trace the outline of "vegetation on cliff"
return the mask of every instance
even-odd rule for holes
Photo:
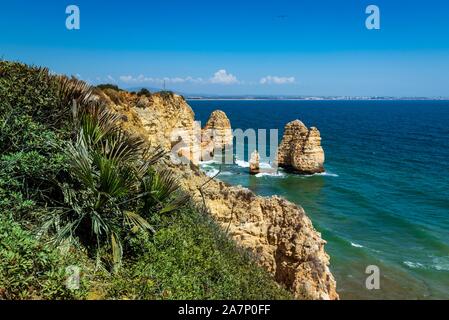
[[[48,70],[0,60],[0,299],[96,299],[100,298],[163,299],[260,299],[290,298],[289,294],[277,285],[268,274],[257,266],[246,252],[236,247],[208,216],[191,207],[177,187],[178,183],[168,172],[155,170],[154,165],[163,154],[156,149],[149,150],[144,141],[121,130],[117,122],[117,116],[93,96],[92,88],[75,79],[50,75]],[[77,266],[81,270],[79,288],[71,291],[65,284],[67,267]],[[110,95],[114,88],[104,88]],[[77,107],[71,104],[75,99]]]

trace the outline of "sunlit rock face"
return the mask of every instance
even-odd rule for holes
[[[311,174],[324,172],[324,164],[325,158],[324,151],[321,145],[321,138],[319,130],[312,126],[309,130],[300,120],[296,120],[289,123],[285,126],[284,135],[278,150],[278,155],[277,159],[279,167],[301,174]]]
[[[226,150],[232,150],[233,138],[232,130],[230,121],[227,116],[222,110],[217,110],[211,113],[210,117],[202,131],[201,148],[202,161],[210,160],[215,157],[218,153],[222,153]]]
[[[259,154],[257,150],[256,150],[251,154],[250,163],[249,161],[250,169],[250,174],[256,175],[256,174],[260,173],[260,158]]]

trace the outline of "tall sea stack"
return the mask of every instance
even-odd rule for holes
[[[222,110],[217,110],[211,113],[210,117],[202,131],[201,145],[202,153],[202,160],[209,160],[215,156],[215,152],[221,152],[228,148],[232,147],[233,141],[233,137],[231,125],[230,121],[227,116]]]
[[[312,126],[309,130],[300,120],[296,120],[289,123],[285,126],[284,135],[278,150],[278,166],[290,171],[301,174],[311,174],[324,172],[324,164],[325,158],[324,151],[321,145],[321,139],[319,130]]]

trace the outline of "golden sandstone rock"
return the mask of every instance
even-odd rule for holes
[[[231,187],[218,180],[212,180],[199,170],[194,161],[187,165],[174,164],[168,157],[161,165],[172,170],[179,177],[182,187],[191,196],[193,203],[200,209],[206,204],[207,211],[238,245],[250,251],[258,263],[274,276],[276,281],[285,286],[299,299],[338,299],[335,280],[329,269],[329,258],[324,249],[325,242],[316,230],[302,208],[278,196],[268,198],[257,196],[249,190],[241,187]],[[110,107],[124,116],[122,126],[131,133],[141,135],[154,145],[161,145],[169,151],[173,143],[173,132],[182,131],[192,141],[187,141],[186,148],[182,150],[186,156],[195,156],[195,148],[189,148],[197,139],[198,128],[195,124],[193,111],[181,96],[153,94],[150,100],[141,101],[138,96],[122,91],[120,104],[109,103]],[[322,168],[322,150],[319,144],[319,132],[315,129],[307,130],[304,125],[292,125],[285,141],[295,141],[295,147],[302,145],[307,154],[293,163],[302,166],[302,171],[313,171]],[[206,128],[217,128],[219,132],[225,133],[229,123],[220,111],[212,115],[210,123],[206,124]],[[222,133],[218,145],[231,142],[230,136]],[[281,153],[282,161],[292,162],[292,152]]]
[[[249,160],[250,170],[250,174],[254,174],[253,175],[260,173],[260,158],[259,154],[257,150],[255,150],[251,155],[250,162]]]
[[[321,145],[321,140],[320,133],[317,128],[313,127],[309,129],[299,120],[296,120],[289,123],[285,126],[284,135],[278,150],[278,156],[277,160],[279,166],[288,170],[302,174],[311,174],[324,172],[324,162],[325,158],[324,151]]]
[[[202,131],[201,150],[202,148],[202,161],[211,160],[218,153],[222,154],[226,149],[232,148],[233,142],[233,136],[232,131],[231,124],[228,118],[224,112],[220,110],[215,110],[210,116],[210,117]]]
[[[325,242],[316,230],[302,208],[280,197],[276,196],[270,198],[257,196],[249,190],[241,187],[230,187],[220,181],[212,180],[203,189],[203,193],[208,212],[236,242],[240,246],[250,250],[259,264],[272,274],[277,282],[284,285],[299,299],[339,299],[336,290],[336,283],[329,269],[329,258],[324,249]],[[191,168],[185,167],[184,175],[190,177],[182,180],[183,186],[193,197],[194,202],[202,206],[202,196],[197,189],[209,180],[202,173],[185,174]]]

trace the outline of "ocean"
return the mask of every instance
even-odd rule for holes
[[[336,278],[338,291],[342,299],[449,299],[449,101],[334,101],[270,100],[189,100],[198,120],[205,124],[211,112],[217,109],[223,110],[228,116],[234,129],[279,129],[280,138],[286,123],[299,118],[308,127],[315,126],[320,130],[326,157],[326,173],[312,176],[302,176],[281,172],[275,175],[249,176],[247,156],[239,154],[235,164],[224,166],[218,178],[233,185],[242,185],[263,196],[281,195],[304,208],[316,228],[327,242],[326,249],[331,258],[331,270]],[[380,268],[380,289],[368,290],[365,285],[366,267],[374,264]],[[201,165],[202,169],[211,175],[217,172],[219,165],[209,162]],[[256,145],[247,145],[251,152]]]

